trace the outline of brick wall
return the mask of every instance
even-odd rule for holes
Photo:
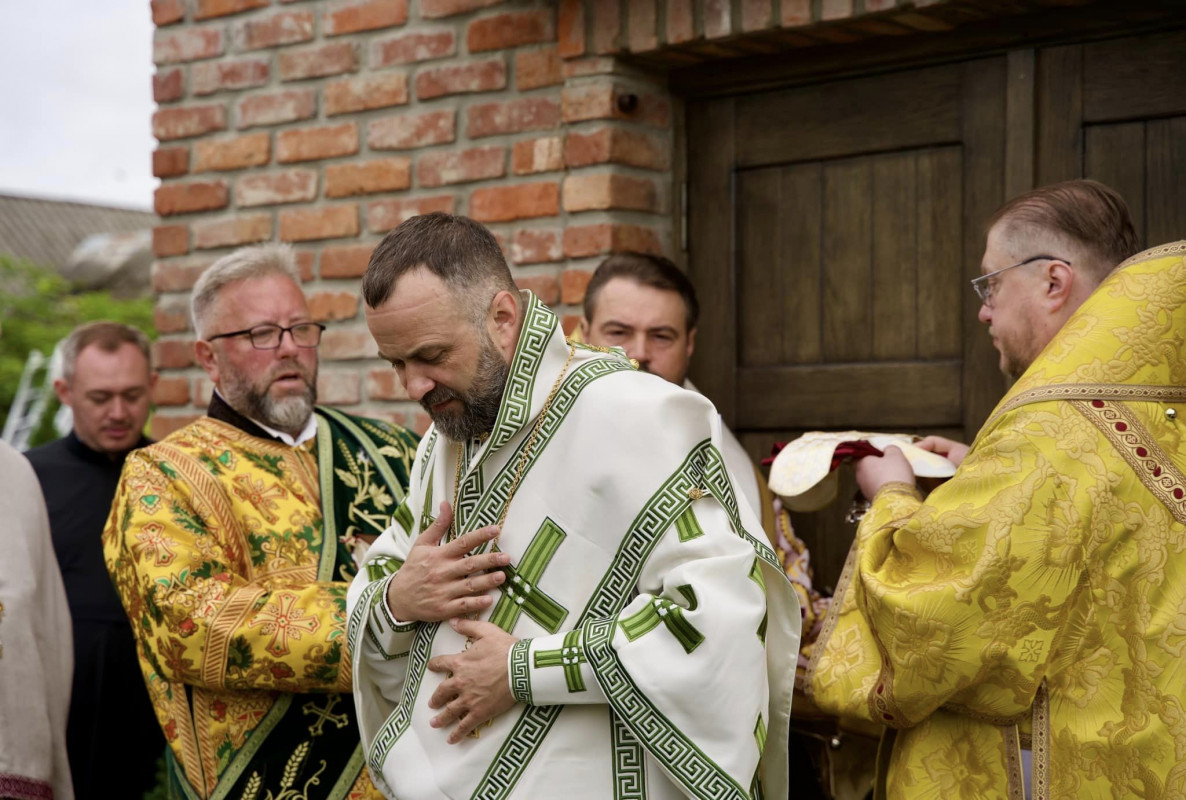
[[[486,0],[152,0],[156,61],[153,172],[162,180],[154,201],[160,221],[154,232],[158,383],[153,435],[161,436],[200,415],[212,388],[194,361],[186,305],[195,277],[216,258],[238,246],[273,239],[294,243],[315,316],[330,325],[321,347],[320,401],[424,430],[428,417],[402,391],[390,367],[375,358],[356,291],[371,251],[383,234],[411,215],[437,210],[466,214],[488,225],[498,235],[518,282],[558,309],[568,330],[574,325],[590,272],[606,253],[628,249],[673,253],[673,120],[679,108],[660,80],[629,66],[617,56],[683,46],[724,47],[748,31],[826,24],[829,20],[889,13],[904,16],[933,2],[896,3],[892,0],[670,0],[519,2]]]

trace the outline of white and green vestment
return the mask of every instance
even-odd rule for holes
[[[513,556],[496,603],[481,616],[519,637],[509,656],[510,679],[518,704],[461,744],[447,745],[448,728],[432,729],[428,702],[443,676],[425,669],[429,658],[463,651],[465,640],[447,625],[394,621],[385,602],[387,584],[442,501],[453,502],[457,447],[464,447],[456,530],[469,531],[498,521],[527,439],[570,352],[557,319],[536,297],[524,292],[528,308],[495,427],[487,439],[458,445],[431,429],[419,446],[407,502],[371,549],[349,592],[349,633],[358,717],[372,777],[392,798],[536,798],[650,800],[665,798],[787,797],[787,733],[800,624],[798,604],[749,504],[739,500],[720,453],[720,418],[706,398],[635,370],[620,351],[605,353],[579,347],[549,409],[511,502],[498,547]]]

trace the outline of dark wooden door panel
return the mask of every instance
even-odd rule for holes
[[[1181,31],[1169,31],[1152,35],[1116,39],[1084,45],[1082,58],[1083,86],[1083,121],[1089,123],[1142,119],[1186,114],[1186,35]]]

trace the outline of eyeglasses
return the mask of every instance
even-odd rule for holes
[[[1017,267],[1044,260],[1060,261],[1070,266],[1070,262],[1054,256],[1044,255],[1037,255],[1017,263],[978,277],[970,281],[973,289],[985,307],[992,308],[992,298],[997,283],[994,279],[1002,273]]]
[[[293,342],[296,346],[304,348],[313,348],[318,346],[325,326],[319,323],[307,322],[287,327],[270,324],[261,325],[248,329],[220,334],[208,337],[207,341],[230,337],[249,336],[253,348],[259,350],[274,350],[280,347],[283,335],[286,331],[290,334]]]

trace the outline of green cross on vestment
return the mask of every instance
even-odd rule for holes
[[[378,556],[366,563],[366,569],[368,577],[372,581],[379,580],[397,571],[403,565],[404,561],[397,558],[386,556]]]
[[[509,565],[501,569],[508,579],[498,587],[502,595],[491,613],[490,621],[510,633],[521,613],[525,613],[549,633],[557,633],[568,613],[567,609],[538,588],[538,582],[566,535],[564,531],[550,519],[546,518],[540,527],[518,566]]]
[[[585,691],[586,687],[581,674],[580,665],[587,661],[580,643],[580,633],[576,630],[567,632],[561,649],[539,651],[534,654],[534,666],[538,668],[543,667],[562,666],[569,693]]]
[[[755,557],[748,577],[755,582],[760,588],[764,595],[766,590],[765,582],[761,568],[761,562],[759,558]],[[768,624],[768,610],[763,616],[758,628],[757,634],[761,642],[765,644],[766,633]]]
[[[652,601],[634,614],[619,623],[628,639],[632,641],[649,632],[661,624],[665,625],[687,653],[691,653],[705,638],[686,618],[682,607],[665,598],[655,597]],[[697,604],[694,591],[690,585],[684,585],[677,588],[690,601],[689,610],[694,610]]]

